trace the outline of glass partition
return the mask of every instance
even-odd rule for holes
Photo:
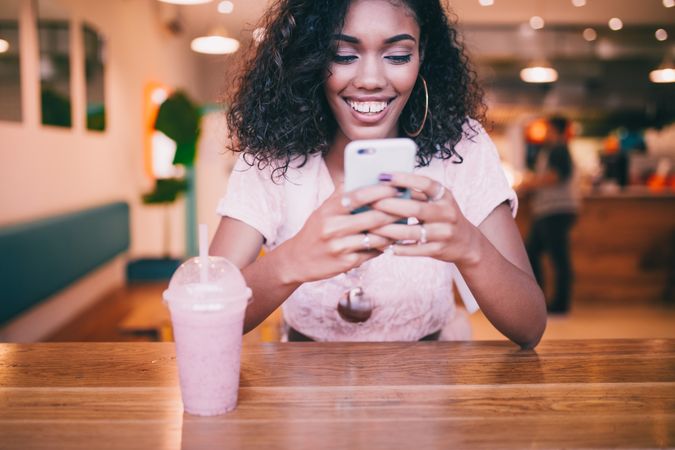
[[[19,0],[1,0],[0,5],[0,121],[22,121],[21,83],[20,72],[19,29],[18,25],[19,9]]]
[[[70,85],[70,25],[68,12],[57,2],[53,0],[37,0],[38,28],[40,56],[40,68],[42,124],[64,127],[72,127],[72,116]]]
[[[89,130],[104,131],[106,126],[105,113],[104,73],[105,57],[105,41],[102,35],[92,26],[88,24],[83,24],[83,31],[85,62],[86,96],[86,128]]]

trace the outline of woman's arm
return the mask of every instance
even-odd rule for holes
[[[271,252],[263,258],[257,258],[264,240],[263,236],[256,229],[245,223],[229,217],[222,217],[210,248],[210,254],[225,257],[241,269],[247,284],[253,291],[253,300],[247,308],[244,323],[244,334],[250,331],[271,314],[301,283],[288,283],[284,274],[284,264],[274,264],[279,256],[278,252]]]
[[[222,218],[211,245],[209,254],[226,257],[241,269],[247,284],[253,291],[253,299],[246,311],[244,333],[252,330],[285,301],[302,283],[329,278],[347,271],[380,254],[382,249],[390,244],[390,240],[376,235],[369,236],[369,247],[364,249],[364,236],[362,231],[383,226],[396,221],[400,217],[373,210],[351,216],[350,210],[397,194],[396,190],[390,186],[379,185],[361,189],[349,194],[348,201],[344,201],[341,191],[337,191],[330,197],[310,216],[301,230],[293,237],[267,253],[262,258],[257,258],[264,239],[260,232],[244,222],[228,217]]]
[[[478,235],[473,254],[463,263],[458,261],[457,265],[465,280],[479,303],[484,314],[497,329],[510,339],[525,348],[532,348],[538,344],[546,327],[546,311],[544,295],[536,281],[520,235],[507,204],[503,202],[477,227]]]
[[[420,245],[394,245],[396,255],[429,256],[456,264],[487,318],[507,337],[523,347],[532,348],[539,342],[546,326],[546,313],[544,296],[535,279],[520,235],[507,205],[499,205],[477,228],[464,217],[451,193],[443,188],[439,183],[424,176],[408,174],[395,174],[390,184],[414,189],[425,194],[423,199],[385,199],[375,204],[375,208],[390,214],[418,217],[425,231],[418,225],[388,225],[373,232],[394,240],[419,240],[424,232],[427,242]]]

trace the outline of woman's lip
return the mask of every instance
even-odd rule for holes
[[[366,100],[357,100],[353,97],[346,97],[344,99],[346,107],[351,111],[352,116],[359,122],[369,124],[377,123],[378,122],[387,115],[389,109],[394,99],[390,98],[377,100],[372,99]],[[378,101],[387,102],[387,106],[383,110],[378,113],[361,113],[350,106],[349,101],[357,101],[362,102],[367,101],[371,102]]]
[[[388,103],[394,99],[396,97],[353,97],[349,96],[351,97],[343,97],[345,101],[362,102],[386,102]]]

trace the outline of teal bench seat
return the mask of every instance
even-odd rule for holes
[[[130,239],[129,222],[129,205],[124,202],[116,202],[75,212],[0,228],[0,324],[6,322],[64,288],[129,248]]]

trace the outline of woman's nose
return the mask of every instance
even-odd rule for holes
[[[354,80],[354,85],[358,88],[371,90],[384,87],[387,83],[382,62],[379,58],[371,57],[364,57],[362,60]]]

